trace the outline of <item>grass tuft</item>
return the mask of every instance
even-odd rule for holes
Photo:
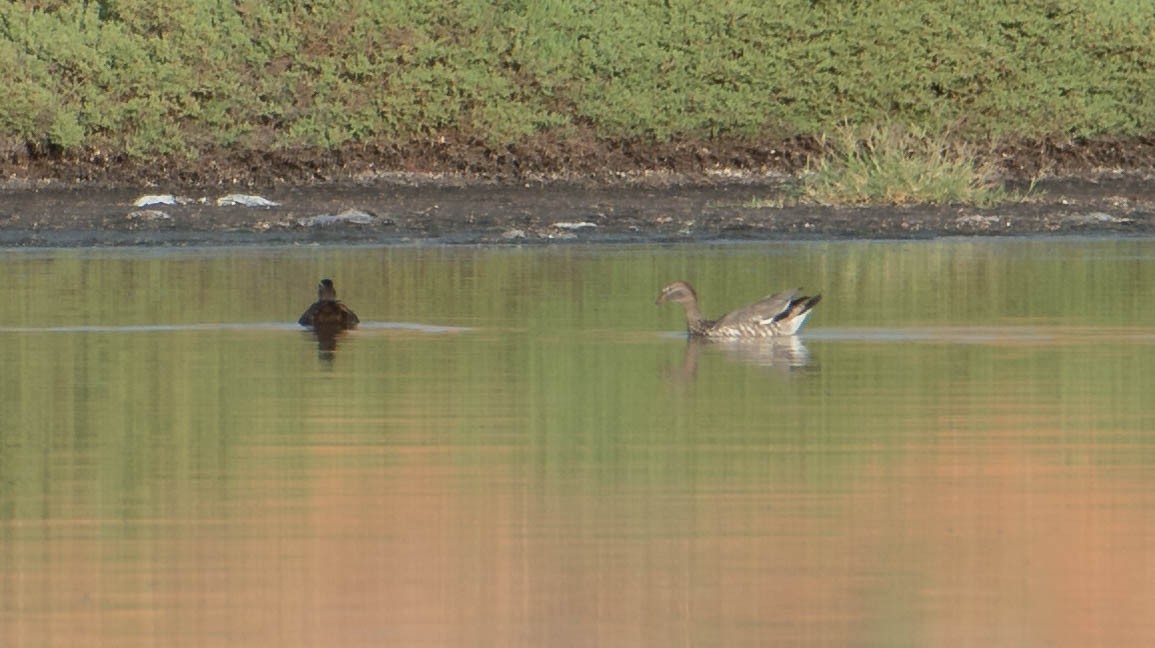
[[[1024,198],[1005,189],[994,163],[981,161],[973,146],[945,136],[935,136],[913,128],[885,125],[866,128],[842,127],[833,134],[821,137],[825,155],[811,164],[802,178],[800,197],[803,202],[831,205],[965,204],[983,207]]]

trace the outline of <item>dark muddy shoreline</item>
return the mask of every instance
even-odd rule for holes
[[[354,244],[398,245],[695,242],[730,240],[837,239],[904,239],[952,236],[1013,236],[1051,234],[1104,235],[1155,235],[1155,183],[1139,175],[1112,174],[1092,179],[1054,179],[1038,184],[1039,194],[1030,201],[986,209],[961,206],[865,207],[766,206],[782,202],[783,176],[697,178],[690,180],[655,175],[612,184],[573,182],[532,182],[517,185],[468,180],[453,176],[394,176],[365,183],[272,187],[266,190],[193,189],[172,191],[184,204],[135,207],[132,203],[142,195],[168,193],[164,187],[137,189],[50,185],[34,189],[14,183],[0,191],[0,247],[33,247]],[[273,207],[217,206],[216,199],[229,193],[257,194],[280,204]]]
[[[360,244],[533,244],[861,238],[925,238],[949,236],[1096,235],[1155,235],[1155,140],[1139,138],[1008,144],[991,151],[1002,174],[1023,189],[1029,178],[1044,176],[1029,201],[985,209],[963,206],[863,207],[792,206],[787,185],[821,149],[811,137],[772,143],[677,142],[647,146],[595,141],[580,149],[547,141],[534,146],[497,151],[478,144],[413,143],[403,148],[350,147],[325,153],[302,151],[210,155],[194,160],[155,160],[149,163],[107,159],[100,153],[66,160],[24,154],[0,162],[0,247]],[[280,204],[274,207],[217,206],[217,199],[231,193],[256,194]],[[132,206],[137,197],[148,194],[169,194],[187,200],[175,205]]]

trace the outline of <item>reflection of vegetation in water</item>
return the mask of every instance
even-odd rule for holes
[[[706,348],[693,375],[684,373],[685,343],[660,334],[682,328],[677,315],[653,306],[658,288],[673,276],[696,280],[708,310],[719,312],[802,277],[827,294],[810,327],[1013,326],[1150,329],[1155,286],[1148,242],[1064,242],[841,244],[634,250],[332,250],[264,256],[259,251],[209,256],[62,253],[5,260],[5,275],[27,279],[0,285],[0,326],[291,321],[310,298],[316,276],[336,275],[365,322],[395,321],[472,326],[472,332],[440,334],[366,327],[343,338],[331,363],[318,361],[315,342],[306,332],[279,328],[135,332],[2,332],[0,459],[1,513],[8,518],[73,517],[221,516],[270,491],[289,499],[309,493],[313,472],[342,463],[382,471],[393,462],[421,460],[446,468],[442,478],[483,488],[492,462],[543,489],[736,488],[786,481],[836,488],[864,465],[884,463],[912,442],[930,443],[946,430],[966,444],[994,434],[1130,442],[1147,428],[1137,407],[1153,389],[1151,345],[1113,344],[1108,335],[1081,342],[845,342],[816,337],[808,343],[813,365],[797,371],[773,370]],[[1048,460],[1123,461],[1107,446],[1063,458],[1040,446]]]
[[[205,150],[330,148],[352,143],[405,144],[413,140],[481,141],[493,146],[539,141],[543,135],[560,141],[619,140],[644,143],[710,137],[783,138],[829,132],[841,121],[871,125],[896,116],[931,133],[963,125],[958,134],[971,140],[1149,134],[1155,98],[1151,67],[1155,15],[1149,2],[1016,2],[962,8],[954,3],[921,2],[631,3],[627,4],[440,2],[326,4],[186,2],[173,12],[139,0],[99,3],[65,1],[0,4],[0,45],[10,90],[0,98],[0,135],[8,149],[99,151],[105,156],[194,155]]]
[[[1127,325],[1145,319],[1154,281],[1143,241],[961,241],[941,242],[788,244],[707,248],[600,248],[567,247],[530,250],[451,248],[320,249],[307,252],[256,250],[239,253],[90,253],[70,251],[11,256],[4,264],[19,281],[0,283],[0,296],[8,306],[0,312],[0,327],[80,326],[237,323],[291,323],[313,299],[317,277],[332,276],[341,282],[343,299],[367,322],[409,322],[541,332],[682,330],[681,314],[656,308],[653,303],[661,286],[676,278],[691,280],[700,293],[704,315],[715,316],[775,291],[797,286],[827,295],[809,326],[919,326],[928,324],[993,325],[1026,321],[1058,321],[1078,325]]]

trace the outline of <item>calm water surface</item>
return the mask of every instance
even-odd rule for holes
[[[0,646],[1147,646],[1155,638],[1155,240],[988,241],[905,243],[829,243],[667,248],[407,249],[354,248],[3,252],[0,262],[0,583]],[[680,311],[653,305],[660,286],[676,277],[692,280],[711,315],[794,284],[826,294],[797,345],[687,345]],[[365,325],[327,346],[293,324],[322,276],[331,276]]]

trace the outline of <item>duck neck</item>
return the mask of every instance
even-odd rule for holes
[[[686,317],[688,329],[693,332],[701,330],[704,326],[704,320],[700,311],[696,300],[682,302]]]

